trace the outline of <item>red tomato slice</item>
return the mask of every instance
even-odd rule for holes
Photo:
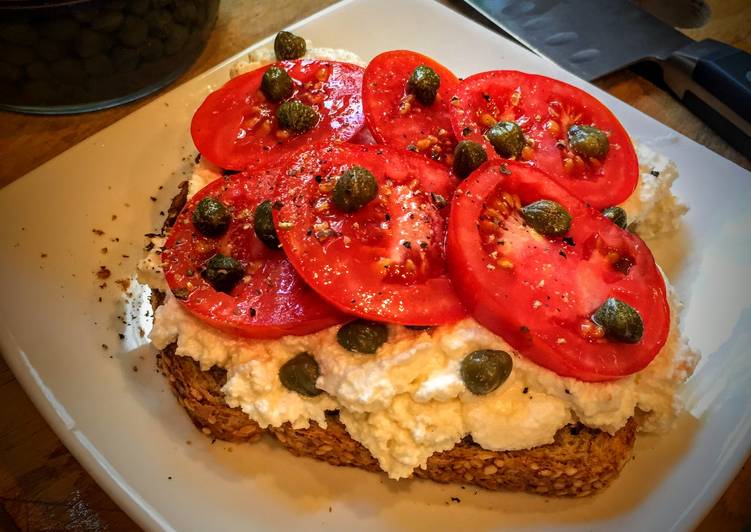
[[[273,212],[277,232],[289,259],[306,282],[325,299],[346,312],[374,320],[413,325],[436,325],[454,322],[465,316],[464,308],[454,293],[446,273],[444,256],[445,220],[443,215],[434,194],[449,198],[455,184],[445,167],[409,152],[378,145],[341,144],[319,147],[299,154],[277,186],[277,196],[282,206]],[[374,175],[378,184],[378,195],[359,210],[348,214],[337,209],[332,200],[332,191],[339,176],[354,165],[364,167]]]
[[[484,144],[489,157],[500,157],[483,135],[495,121],[514,121],[521,127],[530,145],[523,151],[520,159],[532,161],[571,193],[598,209],[620,204],[630,196],[638,183],[638,162],[634,148],[626,131],[614,115],[600,101],[578,88],[551,78],[514,71],[491,71],[470,76],[461,82],[456,92],[456,98],[450,108],[454,132],[459,140],[472,140]],[[567,129],[574,124],[593,125],[608,134],[610,147],[603,161],[594,159],[584,160],[568,148]]]
[[[622,229],[570,194],[539,170],[522,163],[490,161],[474,172],[456,191],[448,231],[448,258],[451,277],[467,308],[477,321],[505,339],[524,356],[560,375],[587,381],[600,381],[613,379],[639,371],[653,359],[664,344],[668,335],[670,316],[664,281],[647,246],[636,236]],[[617,343],[604,339],[590,318],[608,297],[615,297],[636,309],[642,317],[645,329],[642,338],[635,344]],[[564,237],[545,237],[525,225],[517,208],[541,199],[553,200],[564,206],[572,218],[570,230]]]
[[[295,134],[278,128],[276,110],[280,104],[268,101],[260,89],[262,76],[271,65],[267,65],[251,72],[238,76],[207,97],[194,115],[191,126],[192,138],[200,153],[213,163],[225,169],[243,170],[253,164],[265,163],[281,154],[301,148],[309,144],[327,140],[346,141],[355,136],[364,124],[361,95],[363,68],[353,64],[330,61],[299,60],[274,63],[292,77],[295,89],[290,99],[295,99],[317,108],[321,118],[314,128],[302,134]]]
[[[252,174],[242,173],[215,181],[206,186],[191,199],[180,214],[167,240],[162,256],[165,274],[169,287],[187,309],[206,323],[230,333],[253,338],[276,338],[286,335],[304,335],[346,321],[347,317],[325,302],[303,282],[281,250],[271,250],[256,237],[253,224],[253,214],[258,204],[272,198],[277,174],[270,170]],[[232,220],[226,233],[218,238],[206,237],[197,231],[192,221],[193,212],[199,201],[206,197],[212,197],[224,203],[232,213]],[[245,266],[245,277],[228,293],[218,292],[200,275],[205,263],[216,253],[231,255]]]
[[[452,131],[448,103],[458,84],[458,78],[446,68],[430,58],[416,52],[399,50],[386,52],[375,57],[366,68],[363,80],[363,105],[367,123],[378,142],[420,152],[434,160],[451,165],[456,141]],[[437,73],[441,81],[435,102],[427,107],[406,92],[407,82],[415,68],[421,65],[428,66]]]

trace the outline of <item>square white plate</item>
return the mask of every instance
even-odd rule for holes
[[[134,326],[124,330],[122,317],[139,309],[125,308],[117,280],[129,278],[143,249],[143,234],[158,227],[177,183],[188,172],[194,152],[187,129],[193,112],[210,88],[226,81],[231,60],[165,95],[0,191],[0,346],[12,370],[65,444],[110,494],[133,518],[146,528],[213,530],[287,528],[428,529],[492,528],[662,530],[691,528],[714,503],[751,450],[751,282],[751,174],[606,94],[431,0],[354,0],[341,3],[295,26],[296,31],[320,46],[349,48],[366,59],[388,49],[407,48],[431,55],[461,76],[488,69],[510,68],[546,74],[584,87],[612,108],[633,136],[675,160],[682,174],[674,191],[691,207],[682,232],[653,248],[686,303],[683,327],[705,358],[683,394],[689,409],[673,432],[663,437],[639,437],[635,458],[609,490],[595,497],[579,500],[553,500],[521,494],[493,493],[416,481],[392,483],[380,476],[296,458],[268,442],[243,447],[211,442],[195,430],[155,370],[152,349]],[[106,282],[95,275],[102,265],[113,273]]]

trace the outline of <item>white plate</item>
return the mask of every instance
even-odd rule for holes
[[[132,327],[121,341],[123,301],[115,280],[129,278],[144,245],[142,235],[161,224],[157,209],[166,207],[176,184],[189,169],[193,151],[187,127],[193,111],[209,89],[227,79],[229,61],[163,96],[0,191],[0,321],[0,344],[11,369],[65,444],[119,504],[145,528],[212,530],[283,528],[464,528],[482,529],[526,526],[537,529],[690,529],[712,505],[742,464],[751,446],[751,319],[749,274],[751,270],[751,174],[604,93],[431,0],[362,0],[341,3],[297,25],[297,31],[318,45],[349,48],[367,59],[387,49],[406,48],[428,53],[460,75],[496,68],[513,68],[555,76],[586,88],[614,110],[632,135],[675,160],[682,173],[675,191],[691,208],[681,234],[654,249],[686,302],[683,327],[705,358],[684,394],[690,409],[669,436],[638,438],[636,457],[610,489],[596,497],[579,500],[552,500],[521,494],[499,494],[419,482],[387,482],[380,476],[293,457],[267,441],[251,447],[212,443],[194,429],[155,370],[152,350]],[[103,264],[113,272],[104,289],[94,274]]]

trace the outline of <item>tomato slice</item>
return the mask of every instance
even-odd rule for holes
[[[539,170],[524,163],[489,161],[473,173],[456,191],[448,231],[448,260],[451,277],[468,310],[480,323],[505,339],[524,356],[558,374],[586,381],[610,380],[639,371],[653,359],[664,344],[668,335],[670,316],[664,281],[647,246],[636,236],[622,229],[573,196]],[[630,344],[607,341],[589,318],[608,297],[618,298],[638,311],[644,323],[644,334],[637,343]],[[562,205],[572,217],[570,229],[563,237],[545,237],[525,225],[518,208],[541,199],[553,200]]]
[[[378,142],[422,153],[431,159],[451,165],[456,141],[452,131],[448,103],[458,84],[456,76],[445,67],[426,56],[412,51],[397,50],[383,53],[375,57],[367,66],[363,80],[363,105],[367,124]],[[422,65],[432,68],[441,79],[435,103],[428,106],[422,104],[406,91],[407,82],[415,68]]]
[[[242,170],[253,164],[265,163],[283,153],[300,149],[306,145],[326,140],[345,141],[355,136],[364,124],[361,95],[363,68],[354,64],[331,61],[298,60],[274,63],[290,75],[294,83],[294,93],[289,97],[315,107],[321,116],[317,125],[305,133],[295,134],[278,128],[276,110],[280,104],[268,101],[260,89],[262,77],[271,64],[236,77],[208,96],[195,113],[191,126],[192,139],[200,153],[213,163],[225,169]]]
[[[162,257],[166,279],[171,290],[181,301],[185,308],[208,324],[233,334],[255,338],[276,338],[287,335],[305,335],[347,320],[341,313],[318,297],[303,281],[281,251],[271,249],[260,241],[254,231],[253,214],[257,206],[264,200],[272,198],[277,175],[273,170],[261,172],[237,174],[214,181],[198,192],[187,204],[178,218],[166,242]],[[192,215],[199,201],[209,196],[225,204],[233,215],[227,232],[216,238],[204,236],[193,226]],[[200,275],[207,261],[216,253],[231,256],[241,262],[245,270],[245,277],[228,293],[218,292]]]
[[[628,134],[614,115],[597,99],[578,88],[551,78],[514,71],[490,71],[471,76],[462,81],[457,89],[454,105],[450,105],[452,123],[455,134],[459,140],[472,140],[484,144],[489,157],[500,157],[483,135],[495,121],[515,121],[522,129],[528,144],[519,159],[532,161],[571,193],[598,209],[619,204],[626,200],[634,190],[638,181],[638,163],[635,151]],[[586,160],[570,151],[567,135],[568,128],[574,124],[595,126],[607,133],[610,146],[607,155],[601,160],[590,158]]]
[[[442,211],[448,211],[436,194],[449,199],[455,183],[445,167],[409,152],[378,145],[341,144],[319,147],[299,154],[279,182],[276,193],[281,207],[273,213],[280,241],[290,260],[305,281],[325,299],[342,310],[363,317],[386,322],[413,325],[436,325],[454,322],[465,316],[464,308],[455,294],[447,275],[444,258],[445,220]],[[343,213],[333,203],[332,192],[339,176],[354,165],[363,167],[373,174],[378,185],[378,196],[353,213]]]

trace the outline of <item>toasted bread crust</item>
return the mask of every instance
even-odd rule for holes
[[[526,450],[510,451],[487,451],[467,438],[448,451],[434,454],[428,461],[426,469],[416,469],[413,476],[443,483],[471,484],[490,490],[524,491],[552,496],[584,496],[592,494],[609,485],[632,455],[637,423],[633,420],[613,435],[578,425],[565,427],[558,431],[553,443]],[[174,393],[196,426],[206,434],[218,439],[235,442],[250,442],[258,440],[265,431],[237,408],[231,408],[225,403],[221,388],[226,381],[226,371],[216,368],[204,372],[192,358],[175,355],[174,343],[159,355],[159,367],[168,378]],[[308,429],[294,429],[288,424],[267,430],[292,454],[314,458],[339,466],[350,466],[374,472],[381,471],[377,461],[366,448],[351,438],[335,413],[327,417],[327,427],[323,428],[313,421]]]
[[[171,344],[158,355],[157,362],[158,366],[167,377],[178,402],[184,407],[194,424],[206,434],[218,439],[237,443],[254,442],[260,439],[264,431],[238,408],[230,408],[225,402],[220,388],[226,381],[226,371],[215,367],[208,371],[201,371],[199,364],[188,357],[175,355],[175,344]]]

